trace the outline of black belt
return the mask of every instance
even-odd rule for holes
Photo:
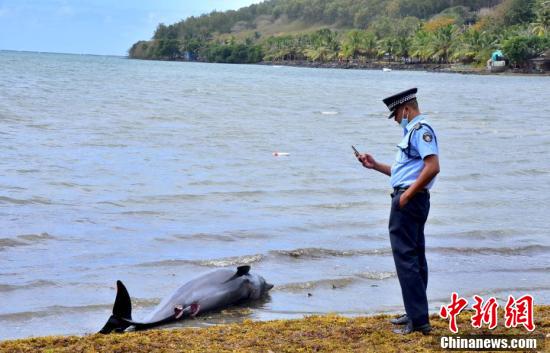
[[[395,187],[394,189],[394,193],[397,193],[403,191],[403,192],[405,191],[410,187]],[[429,190],[427,189],[422,189],[417,192],[419,193],[428,193],[429,195]]]

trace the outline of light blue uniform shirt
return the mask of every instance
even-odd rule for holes
[[[439,155],[436,135],[426,119],[424,115],[419,115],[408,124],[404,130],[404,136],[400,143],[397,145],[398,149],[395,160],[391,168],[391,172],[390,183],[393,188],[398,187],[407,187],[415,182],[424,167],[424,158],[430,155]],[[435,181],[434,177],[426,187],[428,190],[432,187]],[[430,126],[421,125],[417,125],[421,123]],[[410,149],[408,149],[409,144],[410,139]]]

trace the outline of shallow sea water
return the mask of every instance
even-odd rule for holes
[[[115,295],[115,280],[124,281],[134,301],[134,319],[142,318],[160,299],[194,276],[215,268],[248,264],[276,286],[267,299],[179,324],[199,326],[250,318],[264,320],[331,312],[352,315],[402,311],[402,301],[387,234],[391,190],[386,176],[363,169],[352,156],[351,144],[390,164],[402,131],[388,119],[381,98],[417,85],[421,107],[438,133],[442,170],[431,194],[432,206],[426,230],[430,278],[428,292],[431,310],[437,310],[456,291],[468,298],[475,294],[505,300],[509,294],[533,294],[536,304],[550,304],[548,209],[550,205],[550,172],[549,77],[503,76],[469,76],[444,73],[360,71],[261,66],[139,61],[116,57],[0,52],[0,339],[56,334],[82,334],[96,332],[108,318]],[[274,151],[287,152],[289,156],[273,157]]]

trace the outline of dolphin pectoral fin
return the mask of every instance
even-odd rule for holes
[[[195,317],[198,313],[200,310],[200,304],[196,303],[194,303],[184,308],[182,305],[178,305],[174,306],[174,317],[177,321],[178,320],[182,318],[186,315],[191,317]]]
[[[191,307],[191,311],[190,315],[191,317],[195,317],[199,312],[201,307],[200,304],[196,303],[192,303],[190,307]]]
[[[184,315],[185,311],[182,305],[176,305],[174,308],[174,315],[175,319],[179,319]],[[190,307],[185,308],[186,309]]]

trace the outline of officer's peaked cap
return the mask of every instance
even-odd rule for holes
[[[417,88],[412,88],[383,99],[383,101],[387,106],[391,113],[388,118],[388,119],[392,118],[395,114],[397,108],[401,105],[408,102],[416,99],[416,94],[418,90]]]

